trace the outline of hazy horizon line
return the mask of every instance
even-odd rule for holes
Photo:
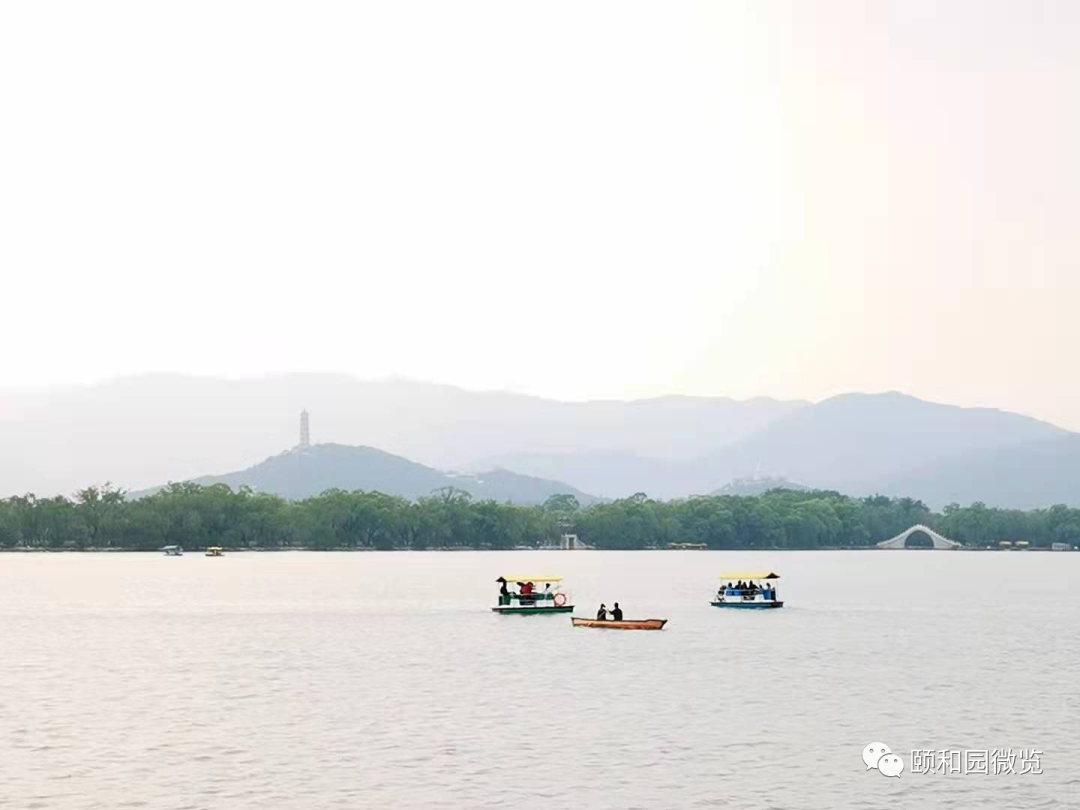
[[[722,401],[743,404],[766,402],[784,405],[819,405],[834,399],[853,396],[876,397],[894,395],[929,404],[971,410],[991,410],[1025,417],[1049,424],[1069,432],[1075,431],[1056,422],[1024,411],[1008,409],[995,405],[967,405],[911,394],[897,388],[874,390],[841,390],[816,400],[804,397],[784,398],[764,394],[743,398],[720,394],[705,394],[672,392],[640,396],[604,396],[580,398],[564,398],[504,388],[471,387],[457,383],[423,379],[400,375],[365,376],[348,371],[308,371],[300,370],[265,372],[239,376],[178,371],[153,370],[106,376],[92,381],[57,382],[33,385],[0,387],[0,397],[71,392],[104,387],[129,381],[150,380],[155,378],[236,383],[247,383],[305,377],[332,378],[363,384],[395,384],[438,387],[476,395],[497,395],[569,405],[628,404],[680,399],[685,400]]]

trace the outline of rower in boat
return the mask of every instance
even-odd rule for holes
[[[500,584],[498,603],[491,611],[498,613],[524,615],[535,615],[573,612],[574,605],[570,603],[569,595],[561,590],[562,577],[541,576],[515,577],[506,575],[498,577],[496,581]],[[517,584],[517,592],[513,591],[509,586],[511,582]],[[544,586],[543,590],[537,590],[538,584]]]
[[[720,574],[721,586],[710,605],[721,608],[754,609],[782,608],[785,602],[778,600],[775,581],[779,579],[779,575],[770,571],[760,571],[758,572],[742,572],[724,573]]]
[[[589,627],[605,629],[644,630],[659,630],[663,628],[667,621],[666,619],[625,620],[619,602],[614,602],[612,610],[608,611],[605,604],[601,604],[595,619],[572,618],[572,627]]]

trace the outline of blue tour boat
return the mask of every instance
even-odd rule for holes
[[[777,599],[777,592],[775,580],[779,579],[779,575],[770,571],[757,572],[733,572],[720,574],[721,585],[710,605],[720,608],[747,609],[771,609],[784,607],[784,602]]]

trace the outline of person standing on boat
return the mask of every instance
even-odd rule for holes
[[[615,621],[623,621],[623,612],[619,606],[618,602],[615,602],[612,612],[612,619]]]
[[[602,603],[598,611],[596,616],[596,620],[603,621],[607,619],[607,612],[606,605]]]

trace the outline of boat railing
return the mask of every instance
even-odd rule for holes
[[[721,596],[726,599],[740,599],[743,601],[755,601],[759,595],[763,601],[776,601],[776,591],[773,589],[758,589],[726,589],[722,591]]]
[[[522,605],[532,605],[538,602],[554,601],[557,592],[551,591],[528,594],[511,593],[506,595],[500,595],[499,600],[499,605],[509,605],[516,601]]]

